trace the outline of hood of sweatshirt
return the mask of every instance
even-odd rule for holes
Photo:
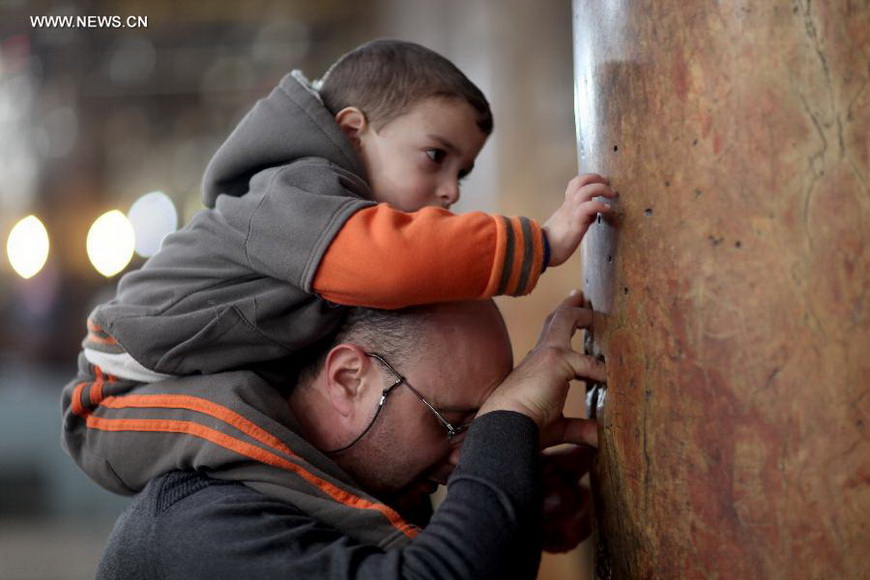
[[[275,386],[250,370],[191,376],[143,384],[123,380],[107,381],[102,373],[90,378],[87,361],[80,357],[80,375],[64,389],[64,446],[82,469],[96,482],[115,493],[132,494],[143,489],[149,480],[173,470],[205,470],[210,477],[239,482],[285,502],[360,541],[387,550],[404,546],[420,532],[391,507],[363,491],[343,469],[298,434],[299,428],[286,399]]]
[[[365,170],[361,160],[329,112],[322,103],[317,92],[299,70],[285,76],[270,94],[256,103],[220,147],[207,166],[203,180],[202,198],[206,207],[214,207],[217,197],[222,194],[239,197],[248,192],[250,178],[267,168],[284,165],[305,157],[318,157],[323,158],[365,179]]]

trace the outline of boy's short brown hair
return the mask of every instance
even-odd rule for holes
[[[355,107],[361,110],[376,130],[405,113],[415,104],[427,98],[436,97],[461,99],[469,103],[477,113],[477,125],[486,136],[493,130],[492,112],[484,95],[452,62],[437,53],[420,45],[405,41],[382,39],[366,43],[341,57],[327,72],[320,83],[319,92],[326,108],[334,115],[346,107]]]

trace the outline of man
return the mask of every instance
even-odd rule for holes
[[[334,340],[302,373],[289,398],[288,412],[276,411],[291,435],[264,419],[273,401],[267,393],[250,394],[254,382],[235,372],[225,379],[247,382],[236,394],[241,402],[198,403],[188,378],[173,382],[172,395],[156,394],[159,383],[141,397],[177,397],[133,400],[131,404],[103,399],[103,407],[128,412],[124,418],[93,409],[89,428],[155,428],[183,428],[188,419],[136,419],[133,415],[145,405],[162,405],[173,412],[223,417],[221,425],[201,421],[189,440],[199,449],[161,449],[159,471],[170,465],[187,469],[157,476],[119,520],[105,551],[98,578],[147,578],[535,578],[542,544],[566,550],[581,540],[583,506],[576,481],[589,466],[577,453],[567,465],[571,483],[547,504],[569,506],[542,522],[541,449],[561,443],[596,444],[595,423],[562,417],[570,379],[605,380],[604,365],[571,349],[574,330],[590,325],[592,312],[581,307],[581,296],[573,293],[548,319],[537,345],[513,372],[508,338],[500,315],[492,302],[453,303],[397,312],[359,310]],[[118,458],[96,450],[121,480],[129,482],[135,465],[150,464],[154,445],[143,446],[143,458]],[[410,524],[437,483],[448,482],[446,498],[422,530]],[[260,462],[276,468],[267,475],[252,469],[250,458],[258,453],[243,446],[244,436],[231,437],[232,428],[260,442]],[[202,447],[222,448],[223,460]]]

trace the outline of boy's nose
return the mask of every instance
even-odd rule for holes
[[[447,181],[441,184],[437,193],[438,200],[443,207],[447,209],[458,201],[460,196],[460,192],[459,181]]]

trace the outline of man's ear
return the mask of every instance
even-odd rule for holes
[[[372,362],[361,348],[352,344],[339,344],[331,349],[326,358],[324,365],[326,389],[330,403],[339,415],[346,418],[351,418],[370,393],[368,387],[371,382]]]
[[[338,112],[335,116],[335,120],[341,129],[355,148],[359,149],[360,145],[360,136],[368,129],[368,123],[365,114],[359,109],[355,107],[346,107]]]

